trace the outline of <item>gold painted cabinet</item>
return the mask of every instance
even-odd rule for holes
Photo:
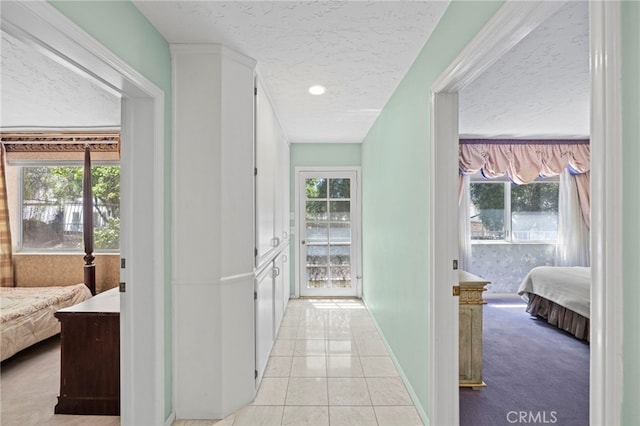
[[[486,302],[482,299],[482,293],[486,290],[485,286],[490,282],[465,271],[459,271],[459,285],[460,289],[459,300],[459,386],[464,387],[470,387],[477,389],[486,386],[482,377],[482,341],[483,319],[483,306]]]

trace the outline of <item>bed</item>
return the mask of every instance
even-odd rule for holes
[[[57,310],[74,305],[90,298],[96,294],[95,269],[93,250],[93,203],[91,173],[84,173],[83,184],[83,234],[85,255],[84,260],[84,283],[58,287],[0,287],[0,318],[1,362],[33,344],[50,337],[60,332],[60,323],[54,315]],[[88,144],[84,147],[84,170],[91,170],[91,150]]]
[[[590,321],[590,290],[591,276],[589,267],[563,267],[541,266],[532,269],[523,280],[517,292],[527,301],[527,312],[534,316],[545,318],[549,324],[553,325],[585,341],[589,341]]]
[[[91,293],[85,283],[75,285],[56,287],[0,287],[0,320],[1,340],[0,344],[1,360],[5,360],[20,351],[36,343],[60,333],[60,322],[53,316],[57,310],[74,305],[90,298]]]

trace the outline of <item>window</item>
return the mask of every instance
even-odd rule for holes
[[[82,181],[83,167],[72,165],[39,165],[21,167],[21,249],[27,251],[47,251],[51,250],[70,251],[83,251],[82,218]],[[120,165],[93,165],[92,170],[92,179],[94,206],[93,218],[94,224],[94,246],[97,251],[115,250],[119,249],[120,207]]]
[[[525,185],[516,185],[510,182],[498,181],[476,181],[472,180],[470,186],[471,208],[471,241],[478,241],[543,242],[555,242],[558,234],[558,195],[559,185],[557,180],[541,180]]]

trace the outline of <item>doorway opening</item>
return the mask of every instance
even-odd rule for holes
[[[167,383],[165,379],[165,315],[165,274],[164,167],[165,125],[164,92],[80,28],[50,4],[45,2],[10,2],[2,6],[2,29],[70,69],[92,79],[97,85],[121,95],[121,210],[120,249],[121,257],[126,259],[126,268],[120,270],[120,281],[130,283],[120,297],[121,401],[121,424],[163,424],[166,418],[165,407]]]
[[[559,423],[589,424],[589,344],[587,327],[578,327],[577,323],[588,323],[589,262],[588,211],[588,202],[581,205],[587,210],[574,209],[578,195],[577,184],[587,181],[589,174],[589,22],[587,1],[567,2],[474,80],[459,91],[460,168],[462,176],[459,231],[460,245],[459,263],[462,269],[490,281],[483,296],[482,376],[488,385],[479,392],[460,387],[460,425],[504,419],[515,408],[550,412],[554,410]],[[553,299],[570,308],[561,316],[555,314],[561,307],[557,304],[547,312],[537,308],[536,296],[517,295],[525,277],[535,277],[545,271],[550,279],[578,270],[584,279],[572,286],[565,275],[554,287],[554,291],[566,292],[566,298],[559,299],[541,290],[537,281],[529,291],[546,295],[545,308]],[[461,381],[468,339],[463,339],[473,329],[463,323],[465,305],[460,305],[460,349]],[[555,166],[543,170],[527,152],[535,152],[554,160]],[[484,163],[469,161],[469,153],[491,150]],[[559,329],[552,328],[536,314],[549,318]],[[570,159],[572,174],[562,172],[569,165],[561,159]],[[522,387],[522,376],[537,378]],[[532,85],[524,82],[524,75],[539,82]],[[573,359],[571,364],[557,363],[557,359]],[[510,155],[513,161],[501,162],[505,155]],[[561,328],[572,330],[576,336],[564,333]],[[575,327],[568,327],[570,316]],[[531,301],[529,307],[521,297]]]
[[[451,296],[451,284],[457,282],[457,271],[452,268],[452,260],[457,258],[458,249],[457,238],[457,221],[449,213],[458,209],[456,200],[458,129],[458,92],[555,11],[560,6],[545,2],[506,3],[443,73],[432,87],[431,110],[431,165],[430,204],[433,208],[430,222],[431,236],[431,251],[430,340],[433,350],[430,354],[431,389],[438,390],[430,400],[430,420],[436,424],[459,424],[458,377],[458,301]],[[622,364],[617,354],[621,347],[621,282],[613,276],[621,267],[621,194],[615,188],[621,182],[620,83],[618,78],[620,63],[620,9],[618,3],[592,2],[590,6],[591,117],[592,199],[591,239],[592,264],[591,311],[594,322],[591,332],[590,380],[590,423],[595,424],[616,424],[620,422]]]

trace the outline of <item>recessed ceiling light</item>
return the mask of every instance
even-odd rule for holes
[[[326,88],[324,86],[318,85],[313,85],[315,86],[311,86],[308,90],[310,94],[315,95],[321,95],[325,93],[326,92]]]

